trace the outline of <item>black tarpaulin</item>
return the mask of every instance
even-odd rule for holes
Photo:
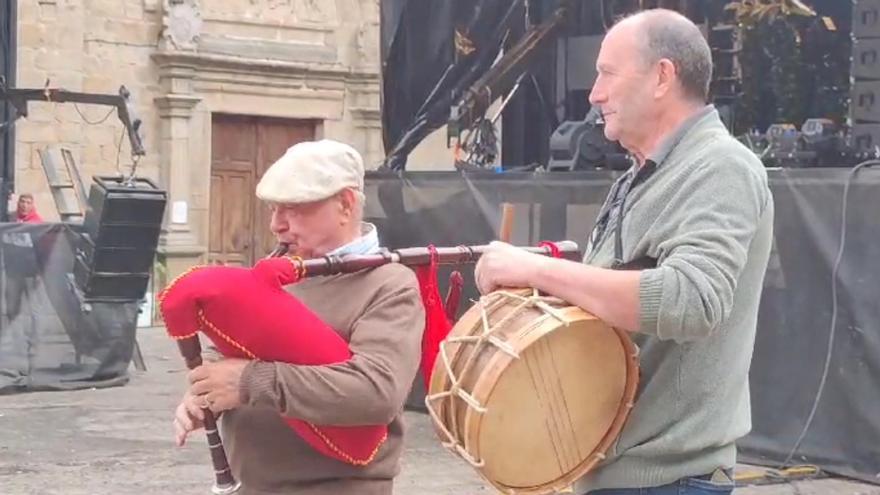
[[[127,368],[133,355],[138,308],[138,303],[106,303],[94,302],[84,307],[73,290],[74,253],[80,237],[70,226],[63,224],[22,224],[0,223],[0,348],[0,394],[32,390],[70,389],[121,385],[128,381]]]

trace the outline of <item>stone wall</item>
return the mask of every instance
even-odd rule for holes
[[[159,38],[161,27],[160,12],[155,8],[147,10],[142,0],[18,0],[18,56],[16,85],[21,88],[41,88],[47,85],[73,91],[94,92],[115,94],[123,84],[131,91],[137,111],[144,122],[147,154],[139,164],[139,173],[154,179],[158,177],[157,133],[159,120],[152,100],[158,88],[155,65],[150,58]],[[58,218],[40,162],[39,150],[53,143],[71,149],[85,181],[94,174],[115,174],[118,168],[127,171],[132,163],[129,144],[120,121],[111,107],[82,104],[30,102],[28,119],[20,119],[16,125],[16,193],[34,192],[39,210],[47,220]]]

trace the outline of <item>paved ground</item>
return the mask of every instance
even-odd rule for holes
[[[149,370],[145,373],[135,372],[129,385],[110,389],[20,394],[0,397],[0,495],[140,495],[145,494],[206,495],[211,481],[204,437],[199,434],[186,448],[176,449],[171,439],[171,411],[182,390],[184,368],[176,350],[161,330],[149,329],[141,332],[140,341]],[[464,463],[440,448],[424,415],[408,412],[410,431],[402,475],[397,482],[396,495],[454,495],[492,493]],[[736,495],[880,495],[880,487],[829,479],[799,482],[794,484],[738,488]]]

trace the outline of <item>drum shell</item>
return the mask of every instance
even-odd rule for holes
[[[606,325],[581,309],[556,302],[551,311],[537,306],[516,308],[528,291],[513,291],[513,298],[500,293],[488,295],[461,317],[443,345],[453,375],[463,389],[489,410],[483,414],[459,397],[431,400],[451,388],[452,379],[441,356],[436,361],[426,401],[436,414],[435,428],[442,441],[448,439],[444,427],[453,435],[458,445],[456,451],[484,463],[476,469],[491,484],[505,493],[530,494],[551,493],[566,488],[593,469],[602,459],[619,434],[633,402],[638,380],[637,351],[626,333]],[[528,425],[522,436],[548,435],[546,441],[534,445],[553,446],[560,472],[552,476],[555,466],[530,466],[521,458],[530,454],[506,447],[519,442],[514,436],[507,440],[503,429],[505,423]],[[478,336],[484,329],[482,305],[485,309],[486,322],[491,326],[501,323],[494,335],[502,345],[459,343],[455,339]],[[579,390],[580,371],[589,370],[589,375],[598,375],[606,365],[612,375]],[[578,362],[581,355],[587,360],[603,361],[609,364],[590,369],[588,364]],[[554,376],[558,368],[568,369],[569,376]],[[563,355],[569,364],[554,362]],[[589,418],[583,425],[572,418]],[[585,401],[600,404],[582,406]],[[584,375],[585,381],[596,378]],[[545,423],[556,425],[545,429]]]

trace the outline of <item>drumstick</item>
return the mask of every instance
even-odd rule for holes
[[[514,218],[514,204],[506,202],[502,204],[502,213],[499,231],[499,240],[506,243],[510,243],[512,234]]]

